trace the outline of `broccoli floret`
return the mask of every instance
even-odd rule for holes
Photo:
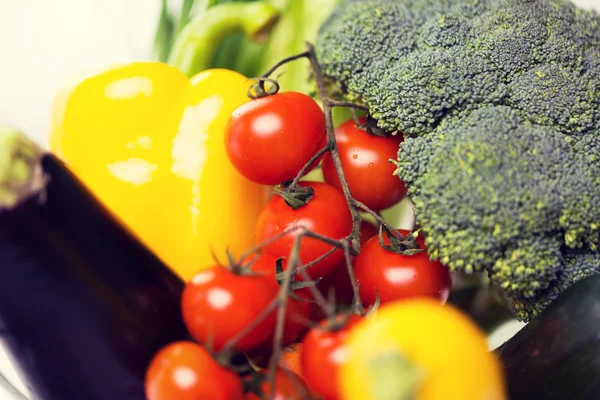
[[[553,126],[566,133],[598,123],[598,52],[600,45],[600,17],[596,13],[579,10],[569,3],[558,0],[490,0],[486,1],[454,0],[439,1],[427,0],[367,0],[343,2],[322,26],[316,44],[317,56],[327,79],[334,82],[349,99],[360,102],[369,107],[382,128],[416,137],[433,131],[444,118],[487,105],[520,105],[519,112],[523,118]],[[525,97],[531,89],[533,97]],[[571,118],[564,118],[572,111]]]
[[[508,87],[509,95],[506,103],[522,115],[526,115],[530,121],[544,126],[555,127],[559,126],[562,132],[566,134],[583,133],[591,131],[598,122],[597,118],[600,90],[587,90],[588,85],[600,87],[599,83],[591,81],[586,74],[579,75],[560,65],[544,65],[519,75]]]
[[[488,272],[491,280],[508,291],[519,317],[525,320],[535,315],[573,282],[600,271],[600,207],[596,206],[600,195],[600,15],[584,11],[564,0],[346,0],[322,26],[316,44],[317,57],[328,83],[336,86],[336,93],[367,106],[381,128],[406,136],[398,154],[397,175],[405,182],[414,205],[417,222],[426,233],[429,254],[455,270]]]
[[[494,282],[516,298],[527,300],[526,304],[546,304],[542,297],[559,277],[564,277],[564,253],[571,249],[586,248],[596,250],[599,243],[600,211],[596,200],[600,198],[600,169],[591,164],[568,144],[560,132],[551,128],[524,122],[516,111],[506,106],[485,106],[460,118],[453,118],[439,127],[435,134],[408,139],[400,150],[399,174],[410,186],[417,219],[427,234],[426,241],[430,256],[440,260],[452,269],[469,272],[486,270]],[[410,160],[419,160],[418,168],[411,167]],[[524,308],[521,313],[534,311]]]
[[[512,299],[513,307],[518,318],[522,320],[529,320],[537,315],[563,292],[576,282],[593,275],[600,274],[600,254],[596,251],[581,250],[577,251],[569,251],[563,255],[563,264],[555,281],[544,291],[540,293],[534,298],[530,298],[517,296]]]

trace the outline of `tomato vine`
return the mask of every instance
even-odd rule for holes
[[[243,257],[296,230],[301,230],[296,235],[288,260],[281,284],[280,294],[276,300],[278,311],[271,361],[269,366],[268,377],[272,393],[266,394],[269,399],[273,399],[277,371],[282,350],[283,331],[289,291],[295,275],[299,274],[308,279],[306,269],[328,256],[337,249],[343,249],[348,277],[351,283],[354,297],[353,312],[359,315],[364,315],[366,311],[360,298],[359,286],[355,280],[351,257],[360,254],[360,229],[362,221],[361,212],[367,213],[375,219],[380,227],[380,241],[383,245],[383,234],[387,235],[393,243],[401,243],[407,240],[378,213],[353,197],[344,173],[335,134],[332,111],[334,107],[346,107],[369,112],[368,108],[353,103],[335,100],[329,96],[312,44],[307,43],[307,51],[280,61],[262,76],[255,85],[254,92],[273,92],[264,87],[270,76],[280,67],[287,63],[306,57],[310,63],[313,77],[315,81],[325,117],[327,143],[310,158],[292,181],[276,189],[276,193],[285,197],[290,194],[292,198],[299,189],[299,182],[315,162],[326,153],[330,153],[341,186],[344,197],[352,217],[352,231],[347,237],[337,240],[313,232],[303,227],[299,227],[283,232],[276,238],[270,238],[242,256]],[[301,241],[305,237],[311,237],[322,241],[332,246],[331,250],[307,264],[301,265],[299,258]],[[328,302],[314,285],[307,286],[329,319],[334,317],[335,307]],[[294,207],[301,207],[302,204],[289,204]],[[305,197],[304,203],[310,201],[310,196]],[[404,248],[397,248],[396,251],[403,252]],[[409,251],[415,251],[414,247]]]
[[[370,215],[379,225],[379,243],[385,250],[407,256],[423,251],[414,239],[414,232],[405,236],[392,226],[377,212],[353,196],[343,168],[335,132],[332,111],[336,106],[367,112],[365,129],[376,136],[384,137],[388,134],[377,128],[366,107],[334,99],[329,96],[312,44],[307,43],[307,51],[282,60],[255,81],[248,91],[248,95],[255,103],[245,108],[233,119],[247,116],[249,120],[242,120],[244,126],[231,124],[226,135],[228,144],[231,137],[238,153],[228,149],[230,158],[234,157],[247,174],[261,174],[244,163],[251,156],[238,157],[244,143],[252,143],[253,136],[245,137],[245,129],[253,129],[258,114],[253,112],[273,99],[280,100],[277,104],[282,115],[292,115],[294,122],[293,134],[299,134],[297,126],[306,122],[283,107],[295,96],[310,108],[312,117],[318,111],[320,123],[324,120],[325,136],[323,146],[317,129],[319,123],[307,123],[310,133],[300,131],[304,138],[293,135],[289,137],[301,150],[302,156],[294,155],[293,167],[264,169],[269,171],[262,175],[253,176],[258,183],[271,183],[282,176],[289,180],[278,184],[274,191],[276,205],[282,214],[290,214],[291,222],[282,222],[281,227],[289,223],[290,227],[277,233],[260,231],[261,223],[257,223],[257,236],[261,239],[259,244],[243,253],[238,260],[229,259],[230,270],[252,274],[252,258],[263,251],[275,260],[274,273],[270,275],[279,286],[277,294],[255,318],[222,344],[213,358],[226,367],[236,351],[241,351],[244,338],[276,314],[271,336],[267,338],[271,353],[266,370],[252,377],[261,380],[249,384],[254,392],[258,386],[271,393],[262,393],[264,400],[273,400],[278,389],[277,382],[281,380],[281,358],[283,353],[287,312],[296,306],[296,301],[309,301],[317,304],[325,317],[318,325],[306,320],[308,326],[333,327],[344,328],[339,323],[341,317],[344,322],[350,314],[341,314],[333,301],[329,301],[317,286],[326,270],[344,268],[352,290],[353,299],[351,313],[361,317],[367,314],[360,293],[353,266],[353,258],[359,256],[361,251],[361,226],[364,222],[361,213]],[[321,109],[307,101],[307,96],[299,94],[278,98],[279,84],[270,77],[279,67],[302,58],[308,59],[321,103]],[[331,160],[340,183],[338,188],[324,183],[300,181],[326,154]],[[334,202],[337,210],[348,208],[337,221],[337,228],[328,223],[302,225],[309,219],[304,210],[318,210],[319,215],[328,213],[322,204],[325,197]],[[278,150],[286,138],[271,138],[283,129],[269,123],[267,137],[277,142],[272,147]],[[280,160],[288,154],[271,154],[257,146],[254,150],[259,167],[263,161],[257,154],[269,154],[270,161]],[[294,290],[308,290],[311,300],[295,295]],[[371,312],[379,306],[379,296],[376,292],[377,301],[369,303]],[[305,239],[312,239],[312,251],[306,249]],[[310,261],[303,263],[302,254],[309,254]],[[318,142],[321,147],[308,145],[306,141]],[[310,396],[305,390],[300,397],[310,400]],[[315,251],[315,240],[321,243]],[[235,131],[235,136],[228,135]]]

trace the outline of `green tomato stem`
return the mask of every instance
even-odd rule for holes
[[[255,1],[246,3],[224,3],[210,7],[206,12],[191,20],[182,31],[175,41],[169,58],[168,63],[178,68],[190,77],[203,70],[209,68],[213,56],[221,41],[229,34],[241,31],[251,40],[255,42],[262,42],[266,40],[268,35],[279,19],[280,15],[278,9],[263,1]]]
[[[5,208],[12,208],[24,199],[39,191],[43,186],[43,179],[39,162],[43,154],[42,150],[22,133],[13,129],[0,127],[0,209]]]
[[[417,368],[399,351],[393,351],[372,358],[367,361],[368,365],[367,372],[368,376],[366,378],[369,383],[372,398],[380,400],[411,400],[415,399],[424,377],[423,371]]]

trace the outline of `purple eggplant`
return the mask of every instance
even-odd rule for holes
[[[52,155],[42,151],[21,133],[0,129],[0,338],[15,362],[34,400],[144,400],[144,376],[147,365],[157,350],[168,343],[188,338],[181,316],[179,302],[184,283],[116,220],[62,162]]]
[[[497,350],[506,370],[510,399],[515,400],[543,399],[548,400],[600,400],[600,276],[596,275],[582,280],[573,285],[538,316]]]

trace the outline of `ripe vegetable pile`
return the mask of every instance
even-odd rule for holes
[[[135,286],[146,263],[154,290],[138,299],[152,324],[139,324],[134,311],[112,318],[122,301],[119,295],[87,306],[129,340],[137,354],[111,349],[107,358],[116,376],[108,394],[127,385],[117,382],[124,355],[145,366],[130,369],[149,400],[285,400],[506,399],[504,372],[480,328],[457,307],[447,304],[454,278],[485,271],[493,285],[505,290],[519,319],[533,319],[573,284],[600,271],[600,127],[600,15],[579,10],[562,0],[344,0],[321,27],[315,47],[282,60],[262,76],[250,79],[234,70],[206,67],[231,53],[216,46],[229,31],[242,29],[250,39],[261,41],[281,17],[279,9],[265,1],[207,2],[173,45],[170,62],[140,62],[114,68],[88,78],[58,95],[52,117],[51,155],[45,156],[20,135],[0,129],[0,213],[3,242],[39,256],[26,264],[33,271],[52,268],[96,271]],[[89,236],[102,234],[117,242],[129,231],[128,242],[105,257],[80,249],[79,230],[68,229],[76,215],[98,215]],[[30,247],[30,217],[50,231],[53,227],[52,207],[71,217],[55,232],[68,233],[69,251],[55,251],[53,241]],[[309,62],[319,101],[303,92],[306,82],[285,86],[270,77],[278,68],[299,59]],[[410,230],[399,229],[382,215],[408,197],[414,204],[416,223]],[[132,260],[143,260],[131,274],[115,273]],[[70,213],[63,199],[78,198],[79,213]],[[333,109],[353,115],[334,126]],[[87,294],[73,278],[69,293]],[[587,396],[594,380],[574,388]],[[57,285],[42,276],[43,286],[50,293]],[[523,356],[537,364],[538,347]],[[50,207],[39,201],[47,187]],[[511,395],[522,390],[511,378]],[[59,193],[65,182],[77,191]],[[117,268],[99,265],[113,257]],[[549,367],[545,364],[534,376],[543,376]],[[55,185],[45,186],[42,173]],[[556,364],[565,351],[552,355]]]
[[[338,105],[325,94],[313,50],[307,53],[320,89],[324,112],[310,96],[295,92],[279,92],[277,83],[265,77],[249,87],[250,100],[233,111],[224,130],[224,143],[229,160],[239,173],[255,183],[276,185],[274,193],[260,212],[255,227],[257,245],[236,258],[229,253],[226,261],[201,266],[185,287],[181,301],[184,322],[194,342],[175,342],[162,349],[154,358],[145,377],[148,400],[187,399],[304,399],[349,400],[357,398],[379,400],[402,398],[437,399],[442,392],[448,399],[505,399],[503,376],[495,354],[488,352],[486,340],[474,323],[453,307],[445,305],[452,284],[447,266],[428,258],[424,242],[417,232],[393,229],[377,212],[401,201],[406,192],[404,184],[393,176],[395,166],[388,160],[395,155],[401,140],[380,130],[372,130],[370,118],[348,120],[333,131],[331,109]],[[452,383],[455,371],[470,370],[482,376],[467,387]],[[324,182],[303,179],[323,160]],[[427,350],[440,336],[453,341],[453,346]],[[382,338],[366,346],[365,332],[375,329]],[[365,219],[374,217],[380,228]],[[405,322],[415,328],[399,329]],[[365,381],[356,380],[356,374],[366,376]],[[418,323],[416,317],[428,320],[427,324]]]
[[[325,77],[342,97],[366,106],[382,128],[405,136],[397,158],[397,174],[403,181],[414,204],[417,223],[427,234],[426,242],[431,256],[459,272],[487,271],[491,280],[512,298],[518,317],[526,321],[535,316],[576,281],[600,273],[600,207],[596,206],[600,193],[600,18],[595,12],[581,10],[564,0],[449,0],[444,2],[429,0],[347,0],[323,24],[315,47]]]
[[[342,393],[341,372],[352,349],[350,338],[357,327],[376,324],[378,310],[398,306],[410,314],[414,306],[424,318],[454,314],[446,304],[451,286],[450,271],[442,263],[430,260],[419,232],[398,230],[378,214],[405,199],[406,186],[393,175],[396,167],[391,163],[403,139],[375,127],[371,116],[351,118],[334,129],[332,108],[354,108],[352,104],[334,103],[328,96],[313,49],[283,61],[281,65],[299,58],[307,58],[319,87],[321,106],[309,95],[293,91],[279,92],[279,84],[267,76],[251,79],[228,69],[207,69],[189,78],[191,59],[202,65],[210,58],[202,45],[198,50],[189,43],[170,54],[176,65],[141,62],[109,69],[59,93],[53,109],[51,148],[121,223],[186,283],[179,304],[189,340],[173,342],[158,351],[145,373],[145,391],[149,400],[196,399],[352,399],[354,389]],[[394,329],[386,329],[391,340],[379,348],[368,373],[384,368],[398,371],[400,375],[386,382],[376,377],[363,389],[379,400],[382,388],[395,397],[432,398],[431,387],[446,391],[450,398],[458,396],[457,387],[448,384],[453,370],[428,375],[435,367],[426,343],[405,342]],[[488,353],[484,334],[466,317],[451,318],[457,330],[455,350],[479,354],[462,366],[482,371],[482,378],[472,385],[473,398],[486,393],[497,399],[505,398],[502,374],[495,355]],[[273,19],[273,9],[255,3],[265,22]],[[437,351],[434,357],[454,364],[456,353]],[[431,338],[441,334],[447,327],[435,323],[427,328]],[[307,179],[306,175],[320,167],[323,179]],[[478,339],[463,341],[461,337],[470,331]],[[241,14],[234,24],[244,24],[249,18]]]

